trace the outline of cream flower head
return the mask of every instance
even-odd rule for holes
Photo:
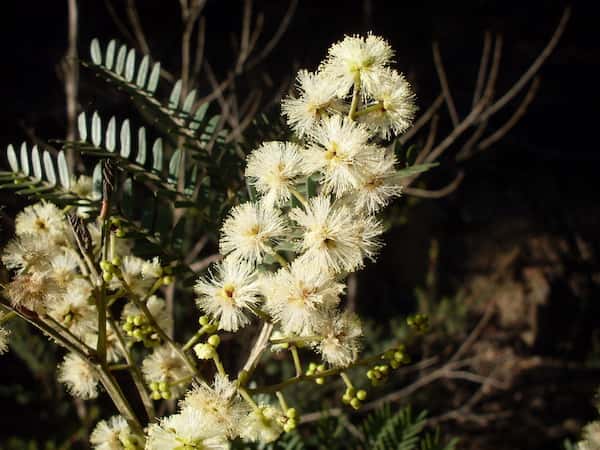
[[[379,81],[384,68],[391,63],[394,53],[390,45],[382,38],[369,33],[366,38],[359,36],[347,36],[341,41],[332,45],[329,50],[327,59],[320,69],[333,85],[334,81],[339,87],[337,91],[338,95],[343,96],[347,95],[355,80],[360,76],[361,90],[367,96]]]
[[[272,288],[267,298],[266,308],[279,324],[284,334],[306,336],[318,333],[317,324],[320,310],[328,309],[336,306],[339,302],[339,296],[344,290],[344,285],[336,281],[331,275],[316,264],[303,264],[300,260],[295,260],[290,267],[280,269],[271,281]]]
[[[291,191],[303,173],[302,168],[301,148],[297,145],[289,142],[274,142],[264,143],[249,155],[245,175],[250,178],[250,182],[262,196],[262,201],[268,207],[278,206],[290,200]]]
[[[58,369],[58,380],[66,385],[68,392],[75,397],[86,399],[92,399],[98,397],[98,378],[96,373],[91,364],[74,353],[68,353],[65,357]]]
[[[222,255],[228,255],[233,259],[246,261],[252,264],[260,264],[266,254],[270,253],[272,249],[288,232],[288,228],[281,214],[276,210],[264,204],[247,202],[232,209],[231,213],[222,226],[222,232],[220,242],[220,250]]]
[[[358,187],[363,177],[362,167],[370,160],[379,149],[368,143],[369,135],[368,130],[362,125],[356,123],[347,118],[338,116],[333,116],[322,121],[315,129],[312,134],[313,145],[302,152],[304,168],[307,174],[318,172],[321,176],[321,182],[326,193],[333,193],[338,197]]]
[[[216,265],[216,274],[211,273],[206,277],[200,278],[195,286],[195,290],[198,295],[197,304],[199,308],[219,321],[219,329],[234,332],[248,324],[250,320],[247,314],[259,301],[258,297],[260,289],[253,267],[247,262],[238,260],[230,256]]]
[[[313,128],[317,124],[324,118],[336,112],[344,109],[343,103],[336,97],[336,92],[339,88],[338,84],[330,78],[320,73],[312,73],[306,70],[299,70],[297,77],[297,88],[300,94],[299,98],[294,98],[288,97],[282,101],[282,114],[287,117],[287,124],[301,137],[310,133]]]

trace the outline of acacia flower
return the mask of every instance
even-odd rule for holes
[[[236,385],[230,381],[226,376],[216,375],[212,387],[204,382],[197,385],[191,390],[187,392],[185,397],[180,403],[182,412],[189,410],[195,411],[203,418],[205,425],[217,435],[226,436],[231,439],[237,436],[239,432],[239,425],[241,420],[247,413],[247,409],[236,394]]]
[[[260,404],[257,409],[253,409],[242,420],[240,424],[240,437],[247,440],[267,444],[276,441],[283,431],[283,426],[282,424],[284,417],[282,413],[279,409],[267,404]]]
[[[198,307],[211,316],[219,320],[219,329],[234,332],[249,323],[247,312],[258,303],[259,285],[253,267],[247,262],[228,257],[216,264],[216,274],[211,273],[206,277],[199,278],[194,290],[199,296],[197,303]]]
[[[5,293],[15,307],[22,307],[40,314],[44,314],[48,306],[62,291],[57,287],[55,282],[45,272],[36,271],[22,274],[17,275],[8,285]]]
[[[49,245],[48,241],[32,235],[23,235],[12,240],[7,244],[2,255],[2,260],[8,269],[14,269],[21,273],[25,271],[47,271],[49,264],[50,256],[57,249],[53,245]]]
[[[315,129],[312,135],[313,145],[301,153],[304,159],[304,168],[307,174],[317,172],[321,174],[321,179],[325,192],[329,193],[333,192],[337,196],[356,188],[363,178],[362,167],[368,160],[374,158],[374,153],[380,150],[376,147],[368,144],[369,134],[365,127],[344,117],[333,116],[322,121]]]
[[[319,265],[313,264],[304,264],[303,261],[295,260],[289,268],[281,268],[271,281],[272,289],[267,297],[266,308],[279,323],[284,333],[288,335],[294,334],[303,336],[317,334],[316,325],[319,309],[325,309],[333,307],[339,303],[339,296],[344,290],[344,285],[337,282],[327,271],[323,271]]]
[[[290,213],[290,217],[303,228],[303,234],[299,243],[300,249],[305,252],[300,256],[299,263],[316,265],[322,270],[328,270],[336,273],[353,271],[362,265],[364,248],[371,243],[361,239],[365,236],[363,228],[369,225],[365,223],[363,218],[352,213],[350,209],[342,205],[333,205],[327,196],[318,196],[310,199],[306,209],[294,208]]]
[[[146,450],[185,450],[189,449],[210,450],[228,450],[230,447],[228,441],[223,435],[219,435],[209,426],[200,413],[194,410],[188,409],[177,414],[163,418],[159,424],[151,424],[148,430],[148,436],[146,444]]]
[[[140,447],[135,445],[140,443],[138,437],[133,434],[126,420],[121,416],[114,416],[109,419],[99,421],[90,436],[90,442],[94,450],[130,450]]]
[[[343,108],[343,104],[336,96],[336,92],[340,87],[334,80],[319,73],[312,73],[306,70],[299,70],[297,77],[297,88],[300,94],[298,98],[288,97],[282,101],[282,114],[287,117],[287,122],[300,138],[309,133],[318,122],[325,117]]]
[[[76,252],[67,248],[62,248],[64,249],[51,257],[50,262],[49,274],[60,288],[65,288],[75,279],[79,276],[78,272],[81,262]]]
[[[347,199],[347,203],[353,205],[356,212],[366,212],[369,214],[374,214],[387,205],[391,198],[400,196],[402,192],[402,186],[395,181],[396,171],[395,169],[396,159],[393,151],[387,151],[381,150],[376,157],[368,161],[363,165],[362,170],[363,176],[355,189],[349,195]]]
[[[380,108],[375,108],[370,112],[359,117],[359,121],[365,123],[373,132],[378,133],[385,139],[390,138],[393,134],[397,135],[402,133],[410,127],[413,121],[417,108],[414,102],[415,96],[408,82],[405,77],[394,70],[390,69],[386,69],[382,74],[378,83],[375,83],[370,90],[371,97],[377,102]]]
[[[68,392],[75,397],[86,399],[92,399],[98,397],[98,378],[96,373],[90,363],[73,353],[68,353],[58,368],[58,380],[66,385]]]
[[[233,208],[222,227],[220,243],[220,252],[224,255],[229,255],[234,259],[247,261],[251,264],[260,264],[267,253],[285,236],[288,231],[285,221],[278,211],[263,204],[248,202]]]
[[[48,202],[43,201],[27,207],[15,217],[15,231],[17,236],[32,235],[38,239],[63,241],[67,231],[65,218],[63,214],[57,206]]]
[[[337,92],[340,97],[347,94],[358,76],[360,76],[362,94],[368,95],[379,81],[383,70],[391,61],[394,53],[390,45],[382,38],[369,33],[366,38],[359,36],[346,36],[343,40],[332,45],[328,52],[328,56],[321,68],[323,75],[330,79],[332,84],[336,82],[339,87]]]
[[[155,279],[149,276],[148,268],[148,262],[141,258],[132,255],[128,255],[123,258],[121,266],[121,274],[128,288],[135,294],[140,297],[144,297],[148,292],[154,283]],[[117,278],[113,278],[111,285],[111,288],[119,288],[123,283]],[[145,270],[147,276],[143,275]]]
[[[269,207],[275,206],[289,201],[292,189],[302,174],[302,160],[299,146],[289,142],[274,142],[265,142],[250,154],[245,173],[262,197],[262,201]]]
[[[360,320],[356,314],[348,311],[341,313],[330,311],[322,316],[319,325],[320,334],[324,337],[316,346],[317,351],[322,355],[323,359],[331,365],[337,367],[345,367],[353,363],[357,358],[360,348],[360,344],[359,340],[362,335],[362,329]]]
[[[148,384],[155,382],[166,382],[172,395],[181,395],[186,384],[185,380],[193,375],[185,362],[173,348],[167,345],[155,348],[153,352],[143,360],[142,367],[142,372]]]
[[[95,307],[88,301],[92,294],[92,287],[89,282],[82,278],[78,278],[71,281],[68,286],[61,295],[57,296],[48,306],[48,314],[58,322],[67,328],[74,334],[79,337],[83,337],[88,333],[97,329],[97,313]]]

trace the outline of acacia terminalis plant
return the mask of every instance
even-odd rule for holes
[[[161,137],[148,146],[145,128],[139,128],[135,153],[129,120],[121,123],[117,153],[117,122],[112,117],[104,130],[99,114],[79,116],[79,141],[64,143],[66,147],[102,158],[91,177],[71,178],[61,152],[56,166],[50,154],[23,146],[19,154],[10,146],[7,154],[12,171],[2,173],[2,182],[43,200],[25,209],[16,218],[16,237],[3,249],[2,260],[12,277],[2,288],[2,322],[18,316],[36,327],[68,351],[58,369],[58,378],[73,396],[90,401],[104,391],[112,400],[119,415],[99,422],[89,439],[97,449],[225,449],[236,439],[269,443],[296,428],[300,413],[286,400],[285,391],[303,383],[323,384],[339,376],[346,387],[341,401],[358,410],[368,395],[348,373],[358,365],[373,385],[381,384],[393,370],[411,361],[400,343],[384,352],[361,359],[361,318],[343,307],[346,277],[374,259],[382,246],[383,225],[376,215],[402,191],[402,178],[428,170],[430,164],[398,169],[395,154],[382,144],[409,128],[416,110],[414,95],[406,79],[391,66],[393,51],[384,39],[371,35],[348,37],[333,45],[317,71],[298,73],[298,96],[283,100],[282,111],[295,136],[289,141],[266,141],[246,157],[245,172],[250,200],[230,209],[222,225],[219,243],[221,257],[206,275],[195,276],[195,304],[185,301],[185,288],[175,297],[187,316],[199,312],[198,326],[186,340],[174,333],[174,315],[162,297],[163,289],[190,274],[177,243],[190,238],[195,219],[205,213],[217,218],[231,197],[217,189],[229,188],[223,162],[237,158],[203,105],[194,110],[194,93],[181,102],[177,83],[165,107],[154,96],[160,67],[143,58],[136,70],[135,53],[110,43],[103,54],[97,41],[92,42],[92,68],[129,93],[173,144],[166,177],[163,171],[164,148]],[[149,218],[136,202],[139,189],[149,189],[159,209],[194,211],[183,226],[157,227],[157,216]],[[296,371],[291,377],[268,384],[259,375],[262,362],[276,352],[288,352]],[[238,366],[223,363],[224,348],[251,325],[261,328]],[[158,418],[156,403],[180,398],[176,411]],[[113,374],[120,369],[128,372],[138,393],[128,392]],[[419,315],[408,322],[417,332],[427,325]],[[11,335],[0,329],[0,350],[5,351]],[[135,394],[144,406],[143,416],[132,408]]]

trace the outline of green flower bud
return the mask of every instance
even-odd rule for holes
[[[360,408],[361,404],[360,400],[356,398],[353,398],[350,403],[351,407],[356,410],[357,410]]]
[[[289,408],[286,412],[286,416],[291,419],[295,419],[297,416],[297,410],[294,408]]]
[[[122,261],[120,257],[119,256],[115,256],[111,261],[112,265],[116,266],[120,266],[122,263]]]
[[[106,282],[110,282],[113,278],[113,274],[109,272],[103,272],[102,277],[103,275],[103,280]]]
[[[322,377],[320,377],[315,379],[316,384],[321,385],[323,385],[325,383],[325,379]]]
[[[215,334],[214,334],[210,336],[207,341],[208,343],[209,344],[216,348],[220,343],[221,341],[219,336]]]
[[[367,397],[367,392],[364,390],[359,390],[356,394],[356,398],[361,401],[364,401]]]
[[[208,316],[204,315],[199,317],[198,321],[201,326],[205,326],[209,324],[210,320]]]
[[[163,381],[158,384],[158,389],[163,392],[168,390],[169,388],[169,387],[167,383]]]
[[[162,399],[162,395],[161,393],[157,391],[153,391],[151,395],[151,398],[154,400],[160,400]]]

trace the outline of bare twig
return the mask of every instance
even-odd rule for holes
[[[459,118],[451,93],[447,79],[438,44],[437,42],[433,42],[432,47],[434,63],[439,80],[452,122],[455,128],[459,123]]]
[[[200,272],[204,270],[213,263],[222,260],[223,256],[219,254],[214,254],[193,263],[189,265],[190,269],[195,272]]]
[[[478,146],[478,150],[484,150],[486,149],[504,137],[519,121],[523,117],[534,98],[537,93],[540,83],[539,78],[535,78],[529,90],[521,103],[507,122],[495,132],[480,142]]]
[[[144,33],[139,16],[135,0],[127,0],[126,11],[129,22],[133,30],[134,35],[139,48],[145,54],[149,55],[151,52]]]
[[[460,171],[457,175],[453,181],[443,188],[438,190],[429,190],[416,188],[412,188],[408,187],[403,190],[406,194],[418,197],[425,198],[441,198],[446,196],[450,194],[456,190],[464,178],[464,172]]]
[[[253,68],[268,56],[279,42],[289,26],[298,4],[298,0],[291,0],[289,7],[281,21],[279,26],[276,32],[259,54],[245,65],[245,69],[249,70]]]
[[[415,164],[421,164],[424,160],[431,150],[435,141],[439,120],[439,115],[435,114],[431,120],[430,128],[427,139],[425,145],[415,160]]]
[[[571,7],[566,7],[561,18],[559,23],[547,45],[534,61],[530,67],[508,91],[499,99],[487,109],[479,120],[485,120],[502,108],[514,97],[518,94],[535,75],[550,55],[558,43],[565,29],[571,14]]]
[[[438,96],[426,111],[419,118],[407,132],[399,138],[398,137],[398,141],[401,145],[409,141],[421,128],[431,120],[434,115],[444,102],[444,96],[441,92]]]
[[[486,31],[484,35],[484,40],[482,54],[480,62],[476,84],[473,98],[472,105],[474,107],[480,99],[484,85],[492,47],[492,37],[490,32]]]

